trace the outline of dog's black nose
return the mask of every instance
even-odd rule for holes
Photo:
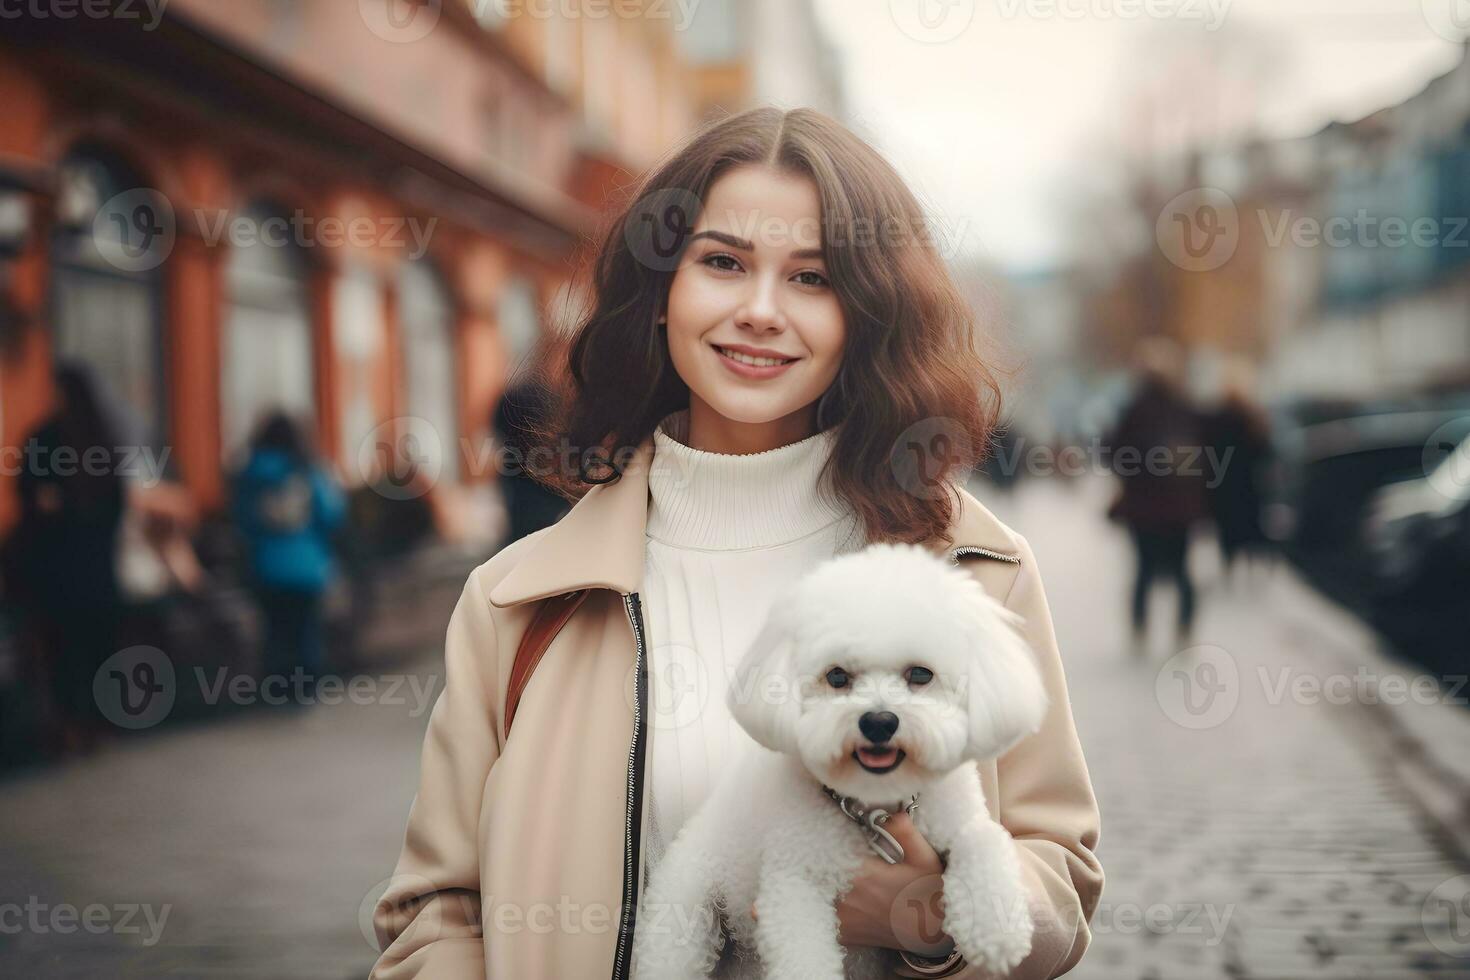
[[[899,727],[899,718],[895,713],[886,712],[868,712],[862,715],[859,720],[859,727],[862,734],[874,743],[880,744],[889,740]]]

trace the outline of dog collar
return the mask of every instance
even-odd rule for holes
[[[837,803],[841,812],[864,830],[870,847],[889,864],[903,863],[905,853],[901,843],[883,826],[893,814],[882,807],[869,807],[852,797],[842,795],[823,783],[822,788],[829,797]],[[911,796],[902,806],[903,812],[910,813],[918,807],[918,793]]]

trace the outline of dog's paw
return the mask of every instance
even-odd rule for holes
[[[1034,924],[1025,893],[969,887],[947,875],[945,882],[945,904],[944,927],[968,962],[992,971],[1007,972],[1021,962],[1031,950]]]
[[[985,970],[1001,974],[1007,973],[1021,963],[1032,950],[1032,934],[1029,928],[1024,931],[1005,929],[990,936],[988,940],[968,950],[960,946],[967,962],[979,966]]]

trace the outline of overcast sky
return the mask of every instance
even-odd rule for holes
[[[1015,270],[1053,264],[1070,246],[1062,237],[1061,203],[1097,174],[1100,153],[1137,134],[1127,109],[1142,77],[1166,89],[1194,71],[1244,87],[1232,101],[1249,128],[1266,135],[1298,135],[1403,99],[1455,64],[1461,54],[1450,14],[1454,3],[1470,14],[1470,0],[817,0],[824,25],[842,54],[850,111],[858,127],[875,140],[969,251]],[[1235,67],[1217,68],[1217,51],[1243,53]],[[1122,16],[1130,6],[1163,14]]]

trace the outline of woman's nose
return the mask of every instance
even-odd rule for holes
[[[785,317],[778,300],[776,284],[757,277],[752,281],[736,315],[737,325],[759,330],[781,329],[785,327]]]

